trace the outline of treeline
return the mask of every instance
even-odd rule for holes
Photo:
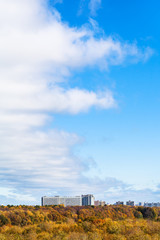
[[[65,207],[60,205],[56,206],[47,206],[43,207],[37,206],[6,206],[0,206],[0,240],[25,240],[49,240],[53,239],[58,240],[62,239],[65,240],[113,240],[117,239],[122,240],[137,239],[148,240],[152,239],[156,240],[160,239],[160,208],[139,207],[119,206],[112,206],[96,207],[87,206]]]

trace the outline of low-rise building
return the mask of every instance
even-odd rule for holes
[[[124,205],[124,202],[123,201],[119,201],[114,204],[116,205]]]
[[[149,203],[150,202],[145,202],[144,205],[146,207],[160,207],[160,202],[154,203],[155,202]]]
[[[94,205],[97,206],[104,206],[106,204],[105,201],[101,201],[98,200],[94,201]]]

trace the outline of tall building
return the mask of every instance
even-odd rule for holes
[[[90,206],[94,205],[94,201],[95,199],[93,195],[92,194],[88,194],[86,195],[82,195],[82,205],[85,206]]]
[[[139,202],[138,205],[139,206],[144,206],[144,203],[143,202]]]
[[[82,206],[82,198],[81,196],[67,197],[56,196],[54,197],[47,197],[45,196],[41,198],[41,202],[42,206],[49,205],[58,205],[63,204],[65,206]]]

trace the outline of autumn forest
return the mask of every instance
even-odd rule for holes
[[[65,207],[60,205],[56,206],[46,206],[42,207],[38,206],[8,206],[0,206],[0,240],[50,240],[52,239],[59,240],[129,240],[133,239],[148,240],[152,239],[156,240],[160,239],[160,208],[139,207],[123,206],[100,206],[96,207],[89,206]]]

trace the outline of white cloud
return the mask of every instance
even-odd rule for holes
[[[87,111],[90,107],[95,106],[106,109],[114,107],[116,104],[111,92],[108,91],[96,93],[94,92],[76,88],[72,89],[64,89],[57,86],[49,87],[43,83],[38,84],[33,82],[26,82],[21,80],[19,81],[15,81],[10,83],[9,81],[5,81],[5,83],[1,82],[0,85],[0,105],[1,113],[0,122],[3,118],[2,114],[6,111],[41,111],[45,112],[49,111],[54,112],[68,112],[74,114],[80,112]]]
[[[22,202],[32,202],[36,200],[34,197],[28,194],[23,194],[23,195],[19,193],[17,193],[16,189],[12,188],[8,188],[0,187],[0,194],[1,198],[4,197],[8,199],[12,199],[12,202],[14,198],[15,201]],[[1,203],[2,205],[2,202]]]
[[[83,163],[73,155],[72,150],[75,144],[79,143],[79,139],[75,134],[67,133],[63,131],[51,130],[44,130],[53,119],[51,113],[63,113],[76,114],[80,112],[88,111],[92,107],[107,109],[112,108],[116,106],[116,102],[111,91],[95,92],[86,89],[72,88],[63,88],[61,83],[69,80],[70,76],[74,71],[87,66],[95,66],[107,69],[110,65],[116,65],[121,64],[130,57],[138,61],[150,55],[150,49],[142,51],[138,49],[136,45],[132,45],[126,44],[108,37],[98,39],[94,37],[94,32],[85,27],[79,28],[72,28],[62,22],[60,15],[56,10],[51,14],[48,9],[44,0],[5,0],[0,0],[0,157],[1,173],[0,177],[3,184],[20,188],[24,185],[25,189],[32,187],[67,187],[74,188],[78,183],[81,177],[81,173],[84,169]]]
[[[48,132],[36,131],[29,131],[25,129],[14,129],[10,128],[4,130],[0,129],[1,138],[0,139],[1,144],[0,148],[1,164],[1,175],[9,173],[9,175],[13,177],[13,182],[20,184],[18,180],[22,180],[22,187],[25,181],[29,182],[28,183],[28,187],[35,183],[39,182],[43,186],[52,186],[56,181],[56,185],[64,186],[64,184],[72,184],[72,180],[76,180],[79,176],[79,172],[81,167],[80,164],[75,162],[75,158],[71,152],[70,148],[75,144],[78,143],[79,138],[74,134],[70,134],[65,132],[53,130]]]

